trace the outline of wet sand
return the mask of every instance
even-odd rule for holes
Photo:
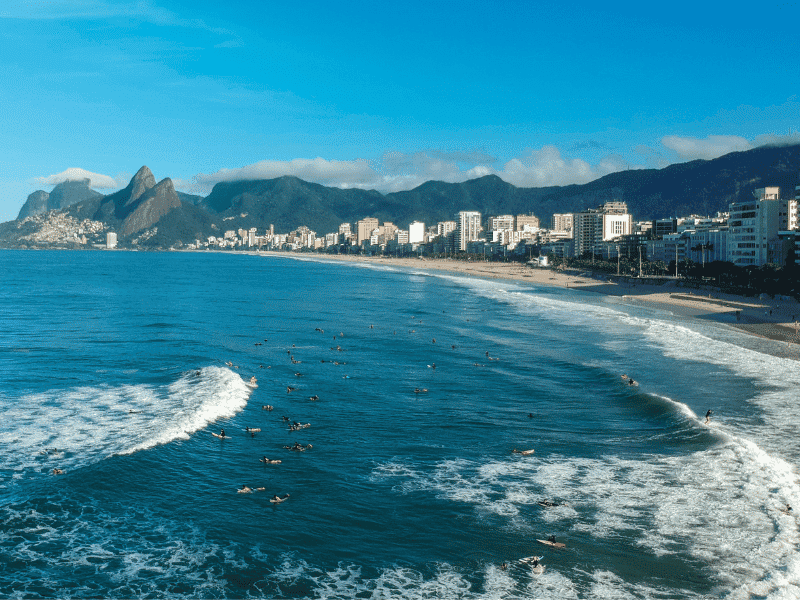
[[[592,278],[587,274],[533,267],[518,263],[498,263],[441,259],[384,258],[343,255],[276,253],[262,253],[297,258],[354,262],[401,267],[418,270],[436,270],[494,279],[502,279],[578,289],[586,292],[617,296],[632,304],[644,304],[689,317],[709,320],[733,326],[754,335],[795,344],[800,341],[796,320],[800,318],[800,305],[796,300],[763,299],[726,294],[714,291],[685,288],[675,281],[658,284],[633,279],[623,280],[607,277]]]

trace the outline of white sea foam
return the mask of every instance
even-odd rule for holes
[[[733,597],[747,598],[747,590],[757,590],[765,597],[776,598],[790,597],[800,589],[800,556],[797,551],[800,540],[797,518],[779,511],[787,503],[797,506],[800,501],[800,487],[791,465],[766,453],[755,444],[735,437],[725,444],[686,456],[653,456],[637,461],[613,457],[601,459],[558,457],[528,461],[498,461],[480,464],[464,460],[447,460],[426,471],[399,461],[376,467],[373,477],[399,480],[395,488],[399,493],[426,490],[443,499],[475,505],[476,515],[491,513],[508,517],[508,527],[528,530],[536,524],[517,517],[523,508],[543,498],[557,498],[566,505],[536,512],[541,531],[577,532],[603,540],[620,535],[633,536],[641,549],[655,557],[673,554],[688,554],[705,564],[709,575]],[[641,597],[637,591],[609,576],[585,597]],[[608,589],[613,588],[621,595],[611,594]]]
[[[250,390],[239,375],[228,369],[210,366],[185,374],[167,386],[138,385],[81,387],[27,396],[12,401],[6,400],[0,408],[0,432],[6,441],[0,460],[0,473],[3,479],[33,472],[46,473],[56,467],[66,470],[92,463],[114,454],[128,454],[183,438],[217,419],[231,417],[246,405]]]
[[[4,597],[82,597],[138,597],[170,595],[172,588],[192,585],[191,597],[221,597],[226,586],[223,549],[215,544],[207,542],[199,531],[190,524],[161,518],[140,510],[114,515],[102,512],[98,506],[83,507],[63,505],[61,510],[45,514],[29,509],[20,510],[10,506],[0,507],[0,523],[4,524],[0,537],[0,553],[26,563],[26,569],[5,570],[0,578],[0,594]],[[97,585],[105,586],[106,591],[99,593]],[[33,531],[36,535],[19,535],[26,531]]]

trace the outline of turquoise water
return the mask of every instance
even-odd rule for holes
[[[780,345],[731,330],[583,292],[429,272],[245,255],[166,253],[4,251],[0,253],[2,338],[0,372],[0,555],[1,597],[614,598],[795,598],[800,596],[797,519],[779,511],[787,502],[800,507],[797,364]],[[518,559],[538,555],[547,569],[539,576]],[[560,551],[537,543],[551,534],[567,545]],[[311,426],[291,432],[282,417]],[[283,449],[296,442],[313,446],[303,453]],[[623,372],[640,382],[638,389],[624,385]],[[288,493],[290,500],[274,506],[269,497]],[[715,412],[711,427],[701,423],[708,408]],[[514,449],[536,449],[530,457],[512,453]],[[547,498],[560,504],[546,509],[537,503]],[[243,484],[264,491],[237,493]],[[265,466],[263,455],[283,462]],[[211,436],[224,427],[227,440]],[[244,384],[255,375],[258,389]]]

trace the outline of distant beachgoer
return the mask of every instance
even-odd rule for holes
[[[501,564],[501,568],[503,571],[507,570],[507,566],[508,567],[506,562],[504,562]]]

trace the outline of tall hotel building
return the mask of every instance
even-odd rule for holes
[[[357,221],[357,244],[360,245],[365,240],[370,240],[373,231],[378,228],[378,218],[366,218],[361,220]]]
[[[586,252],[592,251],[594,245],[603,241],[606,241],[632,233],[632,217],[627,211],[627,205],[623,202],[615,201],[605,203],[601,208],[588,210],[578,213],[573,213],[573,227],[574,255],[579,258]]]
[[[730,203],[728,224],[728,260],[738,266],[746,266],[750,265],[761,266],[776,259],[770,255],[770,242],[774,242],[778,235],[778,231],[781,226],[781,217],[786,209],[780,199],[780,187],[768,187],[755,190],[753,201]]]
[[[462,251],[466,251],[468,242],[477,240],[481,231],[481,213],[476,211],[462,211],[458,213],[459,218],[458,222],[457,237],[458,249]]]

